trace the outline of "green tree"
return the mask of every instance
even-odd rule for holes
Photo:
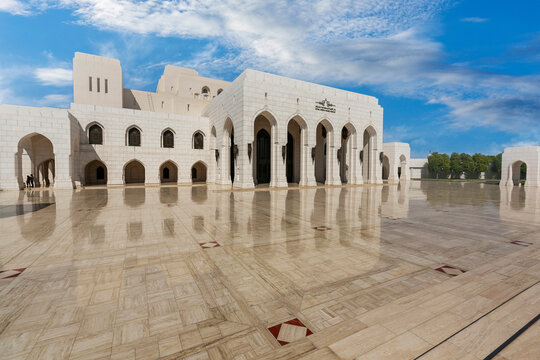
[[[496,172],[497,174],[497,178],[499,178],[500,180],[502,168],[502,153],[500,153],[497,155],[492,157],[491,167],[492,171]]]
[[[476,153],[472,156],[474,163],[474,173],[476,177],[478,177],[480,173],[484,172],[484,173],[488,171],[490,162],[491,162],[488,156],[484,155],[480,153]]]
[[[435,175],[438,180],[439,175],[443,175],[447,174],[450,170],[450,160],[447,154],[440,154],[434,151],[428,158],[428,168],[430,173]]]
[[[467,176],[469,178],[475,175],[475,163],[472,156],[468,154],[464,153],[461,153],[460,156],[461,163],[461,167],[463,171]]]
[[[465,170],[463,170],[461,158],[459,154],[455,152],[453,152],[450,157],[450,171],[451,173],[453,178],[459,177],[463,172]]]

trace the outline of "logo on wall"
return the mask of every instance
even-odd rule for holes
[[[337,112],[336,111],[336,107],[335,105],[331,103],[325,98],[324,100],[315,102],[315,110],[333,113]]]

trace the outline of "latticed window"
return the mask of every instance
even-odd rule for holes
[[[131,146],[140,146],[141,144],[141,136],[140,131],[136,128],[130,128],[128,132],[128,145]]]
[[[103,144],[103,133],[102,128],[98,125],[92,125],[89,129],[89,143],[92,144]]]
[[[199,132],[198,132],[193,135],[193,145],[194,149],[203,149],[204,147],[204,139],[203,135]]]
[[[174,135],[172,131],[168,130],[164,132],[162,136],[163,137],[162,142],[163,140],[163,147],[166,148],[174,148]]]

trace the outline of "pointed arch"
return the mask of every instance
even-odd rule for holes
[[[315,178],[318,183],[324,184],[332,180],[332,161],[331,156],[329,156],[330,149],[334,144],[334,127],[328,119],[324,118],[318,122],[316,129],[315,161],[315,165],[314,169],[315,173]]]
[[[159,178],[161,183],[177,183],[178,179],[178,166],[175,162],[171,160],[167,160],[160,165],[159,170]]]
[[[192,148],[195,149],[200,149],[200,150],[204,149],[204,141],[205,137],[204,133],[200,130],[198,130],[194,132],[192,136]]]
[[[200,160],[193,164],[191,168],[191,174],[192,182],[195,183],[205,183],[207,178],[207,169],[208,169],[207,165],[204,161]]]
[[[340,169],[340,175],[341,183],[356,183],[356,176],[357,158],[356,154],[357,150],[357,134],[356,127],[351,122],[347,122],[341,129],[340,144],[339,152],[338,156]]]
[[[95,160],[90,161],[85,165],[84,172],[84,182],[86,186],[99,185],[107,185],[107,180],[108,174],[107,167],[103,161],[97,159],[93,159]]]
[[[27,181],[28,177],[32,176],[34,186],[41,187],[50,186],[54,184],[55,170],[55,161],[54,146],[52,142],[48,137],[36,132],[33,132],[22,137],[19,141],[17,147],[16,165],[17,169],[17,176],[20,190],[24,188]]]
[[[288,120],[287,125],[286,165],[286,176],[288,184],[296,183],[299,184],[306,178],[306,172],[305,153],[306,149],[305,145],[307,142],[307,123],[304,117],[299,114],[295,114]]]
[[[363,177],[364,182],[368,183],[372,183],[376,182],[376,173],[378,157],[377,154],[378,149],[377,138],[377,132],[375,128],[371,125],[367,126],[363,133],[362,163]]]
[[[140,184],[145,182],[145,167],[143,163],[137,159],[132,159],[125,164],[123,168],[124,180],[124,184],[131,184],[138,183]]]

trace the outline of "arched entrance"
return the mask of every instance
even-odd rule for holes
[[[338,157],[340,165],[340,175],[341,183],[345,184],[348,183],[352,183],[355,181],[356,165],[357,162],[355,154],[356,144],[356,129],[352,124],[348,123],[342,128],[341,133],[341,147],[339,151]]]
[[[124,170],[124,180],[125,184],[133,184],[135,183],[144,184],[145,180],[145,169],[143,164],[137,160],[132,160],[125,165]]]
[[[272,149],[272,133],[275,122],[273,120],[270,114],[261,115],[257,116],[254,122],[254,139],[255,139],[253,148],[254,154],[253,168],[255,185],[262,184],[266,184],[272,182],[272,177],[276,174],[272,174],[272,164],[273,166],[272,158],[273,154]]]
[[[205,163],[201,161],[197,161],[192,167],[191,170],[191,174],[192,182],[195,183],[205,183],[207,178],[207,167]]]
[[[34,133],[26,136],[21,139],[18,144],[17,161],[17,176],[20,189],[24,188],[28,176],[33,174],[34,180],[34,186],[39,187],[46,187],[54,185],[55,171],[55,166],[53,146],[52,142],[46,137],[38,133]]]
[[[159,171],[160,175],[160,179],[161,183],[177,183],[178,177],[178,168],[176,164],[170,160],[162,164]]]
[[[107,184],[107,168],[104,163],[98,160],[94,160],[90,162],[85,166],[85,186],[99,185],[103,185]]]
[[[231,119],[227,118],[225,122],[223,136],[222,152],[221,156],[222,170],[223,178],[226,180],[225,183],[234,183],[235,175],[235,156],[234,151],[235,147],[234,138],[234,127]]]
[[[270,182],[271,170],[271,138],[269,133],[264,129],[262,129],[257,132],[256,141],[256,162],[257,184],[262,184]]]
[[[377,152],[376,136],[377,136],[375,129],[371,126],[367,127],[363,134],[363,150],[362,162],[363,178],[364,182],[372,183],[376,182],[376,161],[378,161],[376,152]]]
[[[522,181],[525,182],[527,177],[527,166],[525,162],[521,161],[515,161],[512,165],[512,175],[513,185],[516,186],[520,186],[522,185]]]
[[[389,176],[390,169],[389,160],[388,156],[384,155],[383,157],[382,168],[382,179],[384,180],[388,180]]]
[[[331,172],[330,168],[331,162],[327,154],[329,151],[330,146],[332,146],[333,127],[327,120],[323,120],[317,125],[316,132],[315,161],[315,178],[317,183],[325,184],[328,180],[328,176]]]
[[[287,128],[286,162],[286,173],[287,183],[300,183],[304,174],[303,168],[304,166],[304,158],[303,149],[305,129],[307,128],[306,123],[299,115],[289,121]]]

